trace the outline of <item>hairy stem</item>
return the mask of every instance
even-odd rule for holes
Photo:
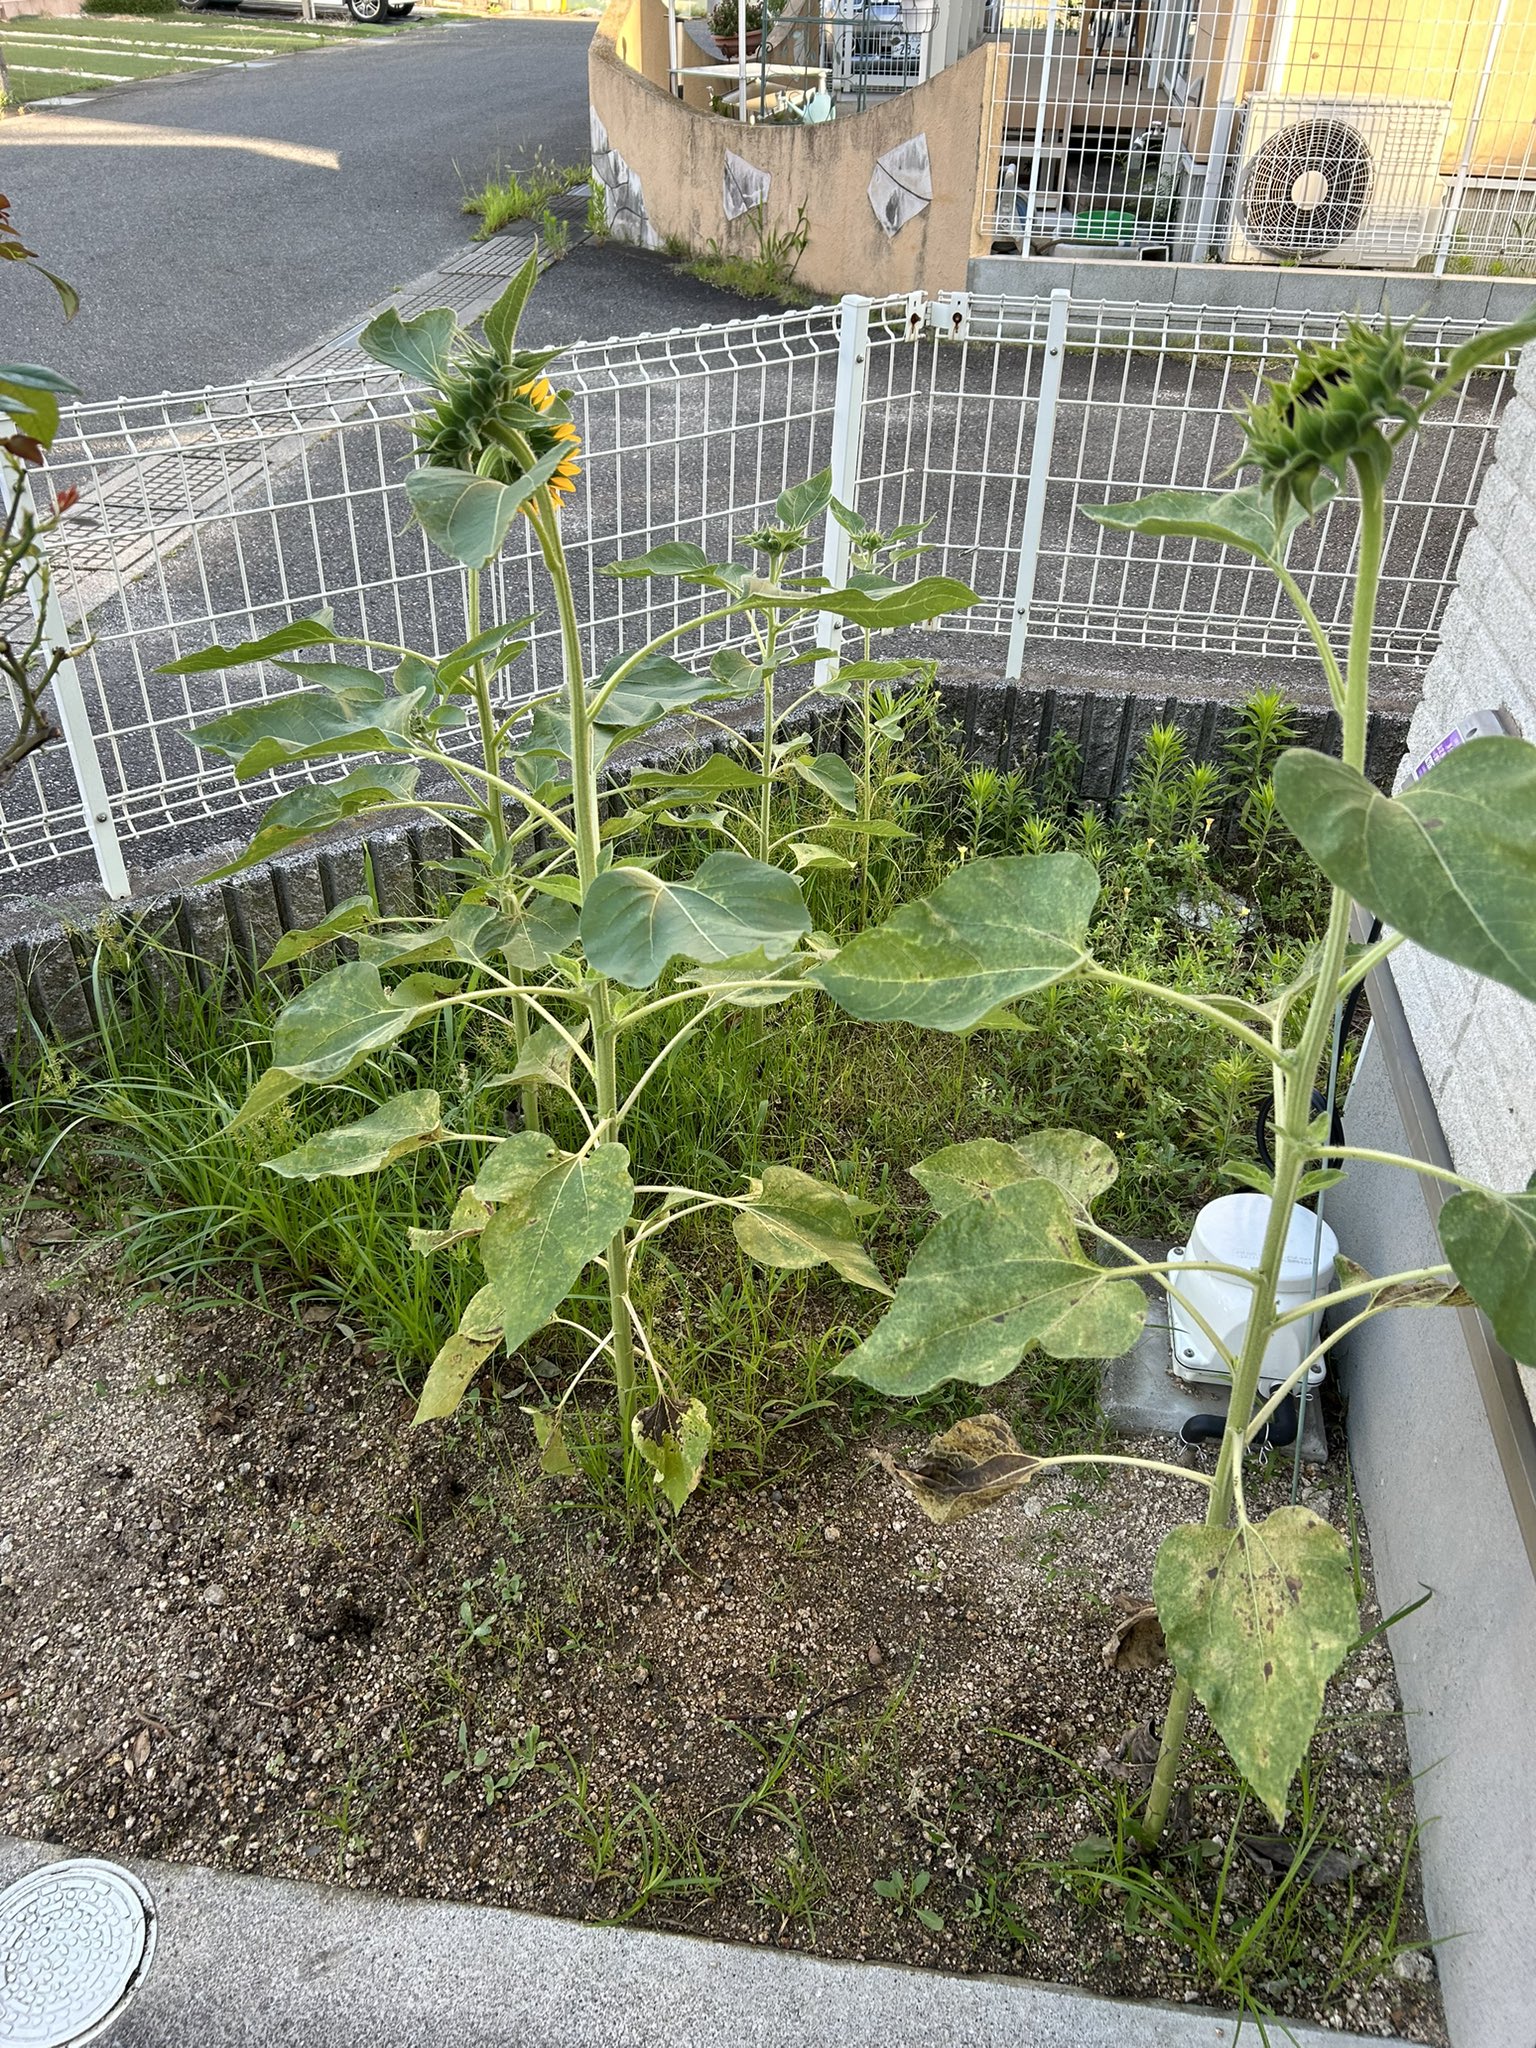
[[[601,841],[592,709],[588,699],[575,600],[554,507],[546,501],[530,517],[555,592],[570,717],[573,820],[578,877],[584,898],[597,877]],[[611,1238],[606,1256],[610,1335],[626,1491],[633,1498],[640,1485],[640,1462],[632,1427],[638,1404],[630,1295],[630,1248],[625,1228]],[[621,1125],[617,1087],[617,1028],[607,982],[599,977],[592,992],[593,1068],[597,1117],[593,1136],[596,1143],[617,1141]]]
[[[1279,1320],[1277,1293],[1283,1255],[1301,1176],[1317,1148],[1311,1137],[1312,1095],[1331,1041],[1335,1004],[1348,953],[1352,900],[1345,890],[1334,888],[1309,1009],[1295,1051],[1275,1057],[1275,1172],[1252,1309],[1233,1373],[1227,1420],[1208,1502],[1206,1527],[1224,1528],[1230,1525],[1235,1502],[1240,1507],[1241,1463],[1265,1354]],[[1382,478],[1366,464],[1355,466],[1360,499],[1359,564],[1342,708],[1342,757],[1348,765],[1364,770],[1370,655],[1383,546],[1384,495]],[[1165,1824],[1182,1746],[1191,1690],[1181,1678],[1174,1687],[1145,1818],[1147,1837],[1156,1840]]]

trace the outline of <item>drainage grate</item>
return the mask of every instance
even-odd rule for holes
[[[0,1893],[0,2043],[5,2048],[74,2048],[100,2037],[118,2018],[147,1973],[156,1940],[154,1910],[148,1894],[130,1872],[104,1862],[82,1859],[45,1865]]]

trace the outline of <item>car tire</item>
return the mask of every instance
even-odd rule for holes
[[[388,0],[345,0],[346,11],[354,21],[366,25],[379,25],[386,21],[390,12]]]
[[[405,19],[413,13],[416,0],[403,0],[403,4],[392,4],[389,8],[389,14],[392,19]]]
[[[193,12],[207,11],[211,0],[179,0],[179,5],[184,11]]]

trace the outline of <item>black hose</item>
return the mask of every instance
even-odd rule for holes
[[[1295,1393],[1286,1396],[1268,1422],[1253,1440],[1250,1448],[1255,1451],[1288,1448],[1294,1444],[1299,1426],[1299,1404]],[[1187,1418],[1179,1432],[1180,1441],[1187,1445],[1218,1441],[1224,1433],[1228,1418],[1225,1414],[1199,1413]]]

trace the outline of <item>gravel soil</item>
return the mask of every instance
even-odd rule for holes
[[[1172,1937],[1169,1905],[1101,1882],[1119,1780],[1134,1779],[1168,1690],[1167,1668],[1107,1669],[1101,1648],[1124,1610],[1146,1594],[1156,1544],[1195,1500],[1175,1479],[1057,1472],[989,1514],[939,1532],[896,1497],[862,1444],[819,1438],[796,1477],[751,1493],[704,1489],[672,1531],[627,1533],[571,1480],[541,1476],[515,1398],[453,1430],[413,1430],[403,1388],[327,1311],[188,1304],[137,1288],[63,1216],[34,1217],[0,1269],[0,1400],[10,1452],[0,1482],[0,1829],[102,1854],[131,1853],[403,1893],[461,1899],[963,1971],[1005,1970],[1109,1993],[1221,2002],[1221,1985]],[[1258,1945],[1249,1988],[1285,2015],[1444,2042],[1411,1853],[1393,1948],[1361,1976],[1339,1962],[1351,1940],[1377,1955],[1412,1839],[1410,1772],[1386,1641],[1378,1636],[1334,1680],[1310,1778],[1334,1881],[1296,1888],[1287,1932]],[[1239,1849],[1217,1899],[1221,1846],[1237,1806],[1231,1778],[1199,1722],[1164,1860],[1165,1879],[1227,1939],[1275,1890],[1275,1875]],[[1343,1527],[1343,1474],[1310,1472],[1304,1498]],[[1286,1498],[1279,1477],[1249,1488],[1260,1507]],[[925,1432],[893,1425],[886,1440],[904,1449]],[[1273,1832],[1250,1803],[1241,1829]]]

